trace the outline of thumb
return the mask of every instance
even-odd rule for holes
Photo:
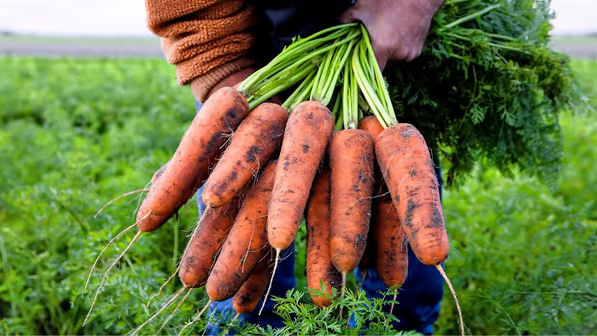
[[[375,57],[379,66],[380,70],[383,71],[387,63],[388,58],[387,56],[387,52],[385,52],[379,49],[380,48],[375,48],[375,45],[373,45],[373,46]]]
[[[349,8],[340,16],[339,20],[341,24],[345,24],[354,22],[358,20],[358,15],[357,10],[354,9],[356,8]]]

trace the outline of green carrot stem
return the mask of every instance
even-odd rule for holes
[[[293,109],[299,104],[304,101],[306,101],[309,96],[310,91],[313,84],[313,81],[308,81],[306,86],[304,90],[299,93],[294,101],[290,106],[291,110],[295,110]]]
[[[282,86],[286,89],[293,85],[288,85],[288,78],[299,72],[300,72],[306,68],[315,66],[313,62],[307,62],[305,63],[297,63],[287,68],[283,71],[278,72],[264,83],[258,90],[254,92],[254,95],[259,96],[267,93],[268,91],[275,90],[277,87]]]
[[[383,110],[383,105],[375,93],[374,90],[369,82],[365,80],[362,68],[360,62],[359,53],[355,51],[353,58],[351,63],[355,78],[367,102],[371,108],[373,113],[377,118],[384,128],[388,128],[389,124],[388,120],[391,120],[393,118],[387,116],[384,109]],[[360,48],[359,44],[356,48]]]
[[[349,104],[350,97],[351,73],[351,69],[348,63],[346,63],[344,72],[344,76],[342,90],[342,116],[344,129],[348,129],[348,124],[350,120],[350,102]]]
[[[277,78],[284,76],[280,73],[291,73],[295,71],[292,67],[297,67],[330,50],[339,46],[348,41],[357,37],[359,33],[353,32],[348,35],[344,38],[324,47],[319,48],[316,50],[306,54],[302,58],[293,61],[287,64],[283,64],[279,69],[273,67],[272,72]],[[239,90],[245,94],[251,94],[259,90],[261,86],[266,85],[270,81],[264,77],[260,82],[252,84],[244,89],[244,91],[239,88]],[[273,72],[274,70],[278,72]]]
[[[368,33],[364,25],[361,25],[361,28],[363,36],[363,42],[366,46],[368,52],[369,58],[368,56],[369,63],[373,68],[374,73],[374,77],[376,81],[377,90],[378,95],[381,95],[380,99],[387,113],[384,115],[389,119],[385,120],[391,125],[397,123],[397,121],[390,96],[380,68],[377,62]],[[361,59],[362,62],[366,59]]]
[[[459,25],[463,23],[477,18],[501,6],[500,4],[494,4],[496,5],[489,6],[475,13],[466,16],[456,20],[449,24],[445,25],[442,29],[449,29]]]
[[[335,87],[348,59],[352,52],[354,47],[358,40],[352,40],[339,49],[336,60],[340,57],[340,61],[334,63],[335,67],[334,71],[331,78],[327,82],[322,94],[322,102],[327,102],[331,101],[334,91]]]
[[[290,112],[292,111],[291,107],[294,102],[299,94],[301,94],[309,85],[313,80],[315,76],[315,72],[311,72],[301,83],[292,93],[285,101],[281,106]]]
[[[265,94],[256,97],[253,101],[248,104],[251,110],[258,106],[262,103],[279,93],[283,91],[292,86],[302,79],[309,75],[309,73],[313,71],[315,67],[314,63],[309,65],[305,67],[301,70],[297,72],[291,77],[286,79],[286,83],[283,85],[279,85],[269,91]]]
[[[354,29],[350,29],[354,24],[342,25],[336,32],[322,38],[313,40],[317,36],[322,34],[315,34],[306,39],[299,40],[293,43],[266,65],[245,79],[237,89],[245,94],[251,94],[257,90],[254,86],[275,74],[291,65],[303,62],[328,50],[330,46],[334,47],[340,43],[346,38],[352,38]],[[323,46],[331,41],[331,45]],[[304,56],[297,61],[296,59],[302,56]]]
[[[316,101],[321,102],[321,87],[323,87],[327,78],[327,73],[329,69],[334,58],[334,53],[335,55],[336,48],[328,51],[324,57],[323,61],[319,67],[315,77],[313,81],[314,82],[312,87],[310,99]]]

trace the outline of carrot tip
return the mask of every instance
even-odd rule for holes
[[[264,308],[268,298],[273,282],[279,260],[281,250],[279,249],[280,248],[276,249],[276,256],[274,264],[274,268],[272,272],[272,274],[269,285],[268,284],[268,289],[265,296],[264,297],[263,302],[258,314],[260,316]]]
[[[139,231],[133,238],[126,248],[123,251],[117,258],[109,267],[105,272],[103,276],[99,286],[96,292],[89,311],[83,322],[82,326],[85,326],[90,316],[95,305],[101,289],[106,279],[107,275],[110,271],[126,253],[132,246],[136,240],[140,237],[142,231]]]
[[[207,309],[211,304],[212,302],[210,299],[205,306],[194,319],[183,327],[178,334],[179,336],[190,326],[196,323],[202,315]]]
[[[436,265],[436,268],[440,273],[446,282],[455,301],[456,306],[458,314],[460,327],[461,331],[461,335],[464,336],[465,334],[464,324],[463,319],[462,312],[460,306],[459,301],[457,297],[456,292],[453,287],[449,279],[449,278],[441,266],[442,265]]]

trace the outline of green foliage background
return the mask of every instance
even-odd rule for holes
[[[132,197],[118,201],[95,220],[93,215],[105,202],[125,192],[145,187],[155,170],[169,158],[194,114],[193,100],[187,88],[176,87],[173,69],[161,60],[96,60],[0,58],[0,97],[0,273],[0,334],[124,334],[139,325],[181,285],[176,282],[148,308],[144,304],[176,266],[176,261],[197,216],[194,200],[181,210],[179,221],[172,220],[159,231],[144,236],[109,276],[89,324],[82,329],[81,324],[103,271],[133,235],[119,241],[100,263],[88,292],[83,292],[84,282],[93,260],[106,242],[133,221],[138,198]],[[446,190],[445,213],[453,251],[445,267],[459,294],[467,327],[475,334],[586,334],[597,333],[597,220],[597,170],[594,163],[597,153],[597,115],[565,113],[560,119],[564,141],[564,163],[561,179],[552,191],[535,178],[516,173],[508,179],[494,169],[477,168],[459,189]],[[597,63],[592,61],[575,61],[574,66],[585,92],[594,98],[596,92]],[[453,300],[446,296],[436,328],[437,334],[452,334],[458,332]],[[174,332],[204,303],[202,290],[196,290],[172,321],[170,333]],[[296,273],[299,279],[299,291],[304,289],[304,248],[298,251]],[[154,323],[144,331],[155,332],[161,323]],[[316,316],[320,311],[297,305]],[[303,244],[303,229],[298,245]]]

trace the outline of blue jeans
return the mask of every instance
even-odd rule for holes
[[[394,307],[393,314],[401,321],[395,324],[395,329],[409,331],[413,330],[426,335],[431,335],[433,331],[433,324],[438,318],[440,310],[440,305],[443,295],[443,279],[439,273],[434,267],[426,266],[419,261],[409,247],[408,252],[409,259],[408,274],[404,284],[400,289],[397,299],[399,304]],[[270,325],[275,328],[284,327],[283,321],[273,311],[274,303],[271,299],[271,295],[285,297],[285,293],[296,286],[295,272],[294,244],[287,250],[282,252],[282,257],[274,278],[270,295],[261,315],[258,315],[263,299],[259,303],[258,307],[253,313],[240,315],[239,320],[266,327]],[[380,297],[379,291],[386,291],[387,287],[378,276],[375,268],[369,268],[362,288],[369,298]],[[232,298],[225,301],[213,303],[209,309],[207,316],[211,315],[214,311],[218,314],[233,316]],[[219,322],[209,323],[206,331],[206,335],[216,335],[222,332]],[[438,165],[436,169],[440,188],[440,200],[442,197],[442,184],[441,171]],[[361,279],[364,269],[357,268],[354,272],[357,279]],[[200,214],[204,211],[205,205],[201,202],[201,197],[197,197]],[[202,106],[196,101],[197,114]],[[389,313],[390,305],[386,305],[384,309]],[[204,188],[201,187],[198,192],[200,194]]]

